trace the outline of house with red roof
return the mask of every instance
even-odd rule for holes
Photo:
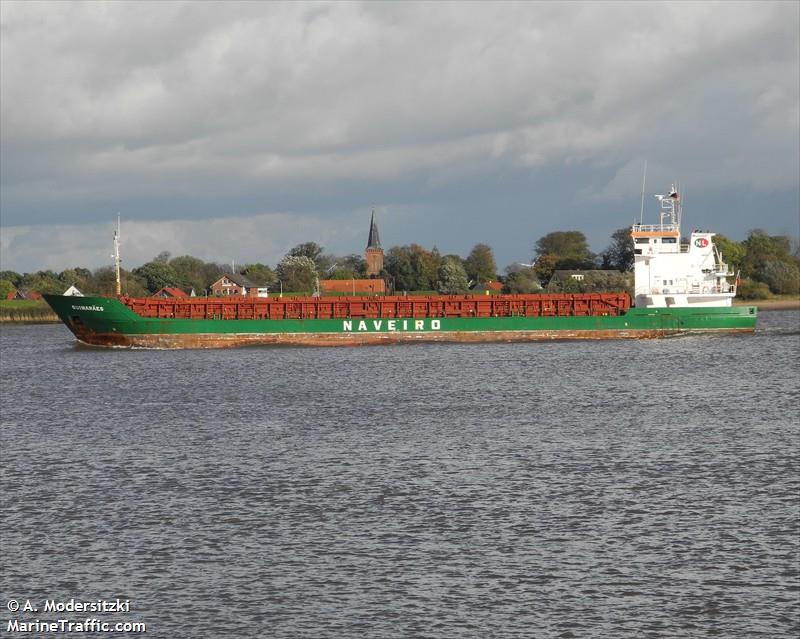
[[[164,287],[154,294],[154,297],[169,298],[184,298],[188,296],[184,291],[176,287]]]
[[[42,299],[41,293],[31,290],[20,289],[16,289],[9,292],[6,297],[7,300],[38,300]]]

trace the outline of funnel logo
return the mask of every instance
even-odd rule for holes
[[[694,241],[694,243],[696,247],[704,248],[709,245],[709,240],[706,238],[699,238]]]

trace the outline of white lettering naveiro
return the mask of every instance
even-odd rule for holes
[[[413,330],[414,331],[423,331],[427,330],[436,331],[441,330],[441,321],[437,319],[426,320],[420,319],[411,320],[405,319],[393,319],[389,320],[370,320],[369,322],[365,320],[343,320],[343,331],[348,332],[356,331],[361,332],[392,332]]]
[[[72,305],[72,310],[86,311],[104,312],[104,307],[95,305]]]

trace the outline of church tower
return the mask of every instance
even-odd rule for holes
[[[367,246],[365,252],[365,257],[367,266],[366,273],[368,278],[372,278],[379,277],[383,269],[384,253],[381,247],[377,226],[374,219],[374,209],[372,214]]]

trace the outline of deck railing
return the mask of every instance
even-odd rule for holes
[[[632,228],[633,232],[657,232],[680,233],[680,227],[676,224],[634,224]]]

